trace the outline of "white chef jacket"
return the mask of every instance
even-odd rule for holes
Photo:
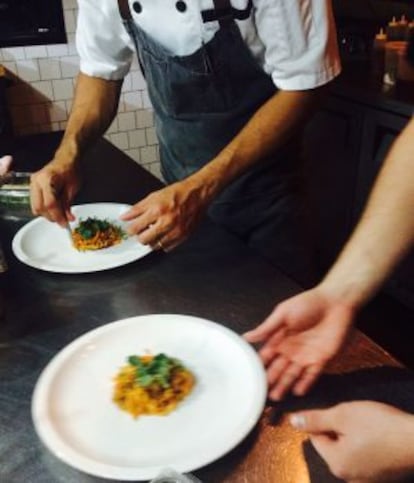
[[[253,12],[247,20],[235,20],[245,42],[266,73],[271,76],[276,87],[283,90],[306,90],[325,84],[340,73],[340,64],[335,29],[330,0],[253,0]],[[134,50],[133,42],[122,23],[117,0],[79,0],[79,9],[76,39],[81,71],[88,75],[113,80],[123,78],[129,70]],[[132,16],[137,25],[174,55],[189,55],[211,39],[219,28],[218,21],[203,23],[201,11],[214,8],[213,0],[185,0],[185,8],[178,9],[176,0],[128,0]],[[233,7],[242,10],[247,8],[248,0],[230,0]]]

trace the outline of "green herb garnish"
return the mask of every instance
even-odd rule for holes
[[[88,240],[94,238],[98,232],[104,232],[111,228],[116,231],[117,235],[124,239],[127,237],[126,233],[119,227],[113,224],[106,220],[101,220],[97,218],[92,217],[88,217],[85,221],[81,219],[79,225],[75,229],[76,233],[77,231],[83,239]]]
[[[136,367],[136,381],[139,386],[143,387],[147,387],[154,383],[158,383],[163,389],[170,387],[170,383],[173,370],[182,367],[182,365],[177,359],[171,358],[162,353],[160,353],[147,362],[143,362],[140,358],[134,355],[128,357],[128,363]]]

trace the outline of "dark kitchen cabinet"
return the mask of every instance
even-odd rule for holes
[[[0,0],[0,48],[6,47],[36,45],[63,43],[67,42],[64,20],[62,0]]]
[[[358,217],[361,213],[367,199],[371,187],[389,149],[409,119],[402,116],[367,108],[365,111],[362,135],[362,142],[360,146],[360,151],[354,211],[354,218]]]
[[[309,124],[305,132],[303,149],[305,159],[309,201],[316,247],[319,276],[323,275],[335,259],[347,238],[351,233],[361,213],[378,172],[391,145],[411,117],[412,103],[396,103],[394,99],[365,94],[363,90],[347,89],[346,83],[338,83],[333,85],[331,93]],[[414,308],[414,250],[401,264],[385,286],[384,291],[408,307]],[[414,217],[414,206],[408,206],[406,210],[411,210]]]
[[[363,111],[359,108],[332,96],[326,100],[324,107],[317,113],[307,127],[304,139],[304,154],[306,162],[306,177],[308,190],[309,208],[311,215],[313,236],[315,240],[317,261],[320,273],[324,273],[332,263],[343,245],[351,230],[356,183],[357,179],[359,150],[363,117]]]

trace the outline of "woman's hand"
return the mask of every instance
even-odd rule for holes
[[[327,363],[340,349],[343,344],[354,317],[354,310],[325,291],[320,285],[291,298],[278,305],[265,321],[255,329],[243,335],[250,343],[262,343],[259,354],[267,370],[269,389],[269,397],[274,400],[281,400],[291,389],[295,395],[302,395],[306,393],[319,376]]]
[[[328,409],[320,410],[304,411],[291,416],[291,423],[298,429],[308,432],[313,446],[327,463],[334,475],[351,483],[375,483],[397,481],[410,475],[414,476],[414,416],[382,403],[367,401],[358,401],[354,402],[343,403]]]

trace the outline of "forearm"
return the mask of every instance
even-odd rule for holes
[[[358,307],[365,303],[377,290],[412,246],[414,241],[414,119],[406,127],[392,147],[386,159],[375,184],[363,214],[352,236],[342,252],[339,258],[322,283],[323,287],[344,301]]]
[[[404,453],[404,460],[405,466],[409,472],[409,474],[414,475],[414,415],[408,412],[406,418],[406,423],[402,429],[405,433],[401,439],[402,444],[401,448]]]
[[[217,156],[194,175],[194,180],[199,184],[207,188],[211,196],[215,196],[232,181],[255,164],[273,152],[289,139],[303,125],[315,108],[319,100],[322,88],[304,91],[279,91],[260,108],[239,133]]]
[[[55,159],[65,163],[71,163],[76,162],[91,143],[104,133],[111,123],[116,113],[122,84],[122,81],[110,81],[90,76],[80,73],[77,80],[74,99],[66,130],[61,143],[55,154]]]

